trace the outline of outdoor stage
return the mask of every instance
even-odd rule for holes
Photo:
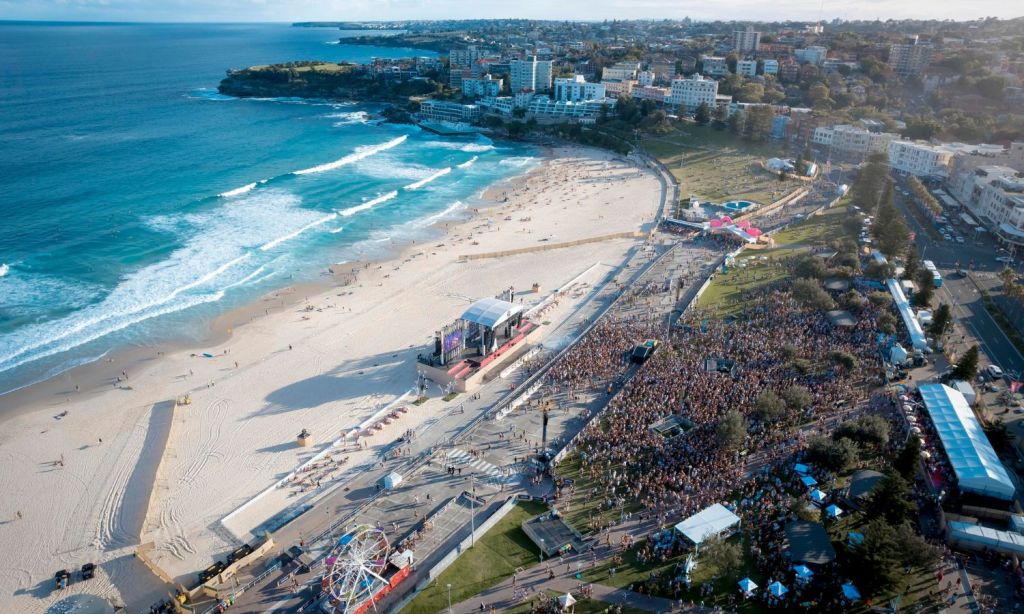
[[[514,299],[514,292],[508,290],[499,298],[486,298],[476,301],[455,321],[436,333],[433,353],[418,355],[417,370],[420,375],[437,383],[453,392],[465,392],[475,390],[494,373],[499,373],[519,359],[531,349],[532,342],[539,332],[541,326],[524,318],[524,306],[505,299]]]

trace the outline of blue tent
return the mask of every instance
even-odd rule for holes
[[[794,567],[795,572],[797,577],[803,579],[807,579],[811,578],[815,574],[812,570],[805,565],[799,565]]]
[[[798,463],[794,465],[794,469],[798,474],[802,475],[806,475],[809,471],[809,466],[803,464]]]
[[[777,581],[768,586],[768,590],[769,594],[775,597],[781,597],[787,593],[789,589],[779,582]]]
[[[861,596],[857,588],[851,583],[847,582],[842,585],[842,589],[844,597],[850,601],[854,601],[859,600]]]
[[[826,500],[827,496],[824,492],[816,488],[810,494],[811,500],[815,503],[821,504]]]
[[[758,587],[758,585],[748,577],[739,581],[739,586],[742,591],[747,594],[753,593]]]
[[[826,515],[831,518],[836,518],[840,516],[843,512],[843,510],[834,504],[833,504],[825,508]]]
[[[864,535],[861,533],[852,531],[848,533],[848,544],[851,546],[858,546],[862,544],[864,540]]]
[[[801,478],[801,481],[806,487],[810,488],[816,486],[817,484],[816,480],[810,476],[805,476]]]

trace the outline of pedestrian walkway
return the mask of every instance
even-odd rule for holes
[[[522,476],[517,472],[506,471],[491,463],[476,457],[458,448],[454,448],[446,453],[446,461],[456,465],[467,465],[477,471],[482,482],[489,483],[499,487],[515,485],[522,481]]]

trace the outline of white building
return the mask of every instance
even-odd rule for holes
[[[632,97],[636,100],[650,100],[662,105],[667,102],[671,95],[671,90],[667,88],[652,86],[638,86],[632,89]]]
[[[705,103],[712,107],[715,105],[718,88],[718,82],[713,79],[707,79],[698,74],[695,74],[689,78],[672,79],[670,92],[666,102],[673,107],[685,107],[686,111],[690,113],[694,112],[701,103]]]
[[[740,60],[737,62],[736,73],[752,78],[752,77],[756,76],[757,61],[752,59]]]
[[[449,62],[452,67],[468,67],[483,57],[491,55],[493,53],[478,49],[476,46],[470,46],[466,49],[452,49],[449,53]]]
[[[489,74],[480,78],[462,79],[462,91],[465,96],[474,97],[496,97],[500,95],[503,85],[503,79],[495,79]]]
[[[919,176],[945,176],[948,172],[950,163],[954,153],[951,149],[938,145],[932,145],[924,142],[914,141],[892,140],[888,146],[888,157],[891,168],[901,173]]]
[[[617,81],[637,80],[637,74],[640,70],[640,66],[639,62],[620,62],[611,66],[602,68],[601,82],[608,80]]]
[[[531,91],[542,93],[551,91],[552,75],[552,60],[538,60],[535,55],[523,60],[515,59],[510,62],[510,84],[512,92]]]
[[[637,83],[635,80],[604,80],[600,83],[605,87],[606,95],[610,97],[616,98],[623,95],[631,95],[633,89]]]
[[[857,157],[865,156],[870,153],[878,152],[887,153],[889,144],[899,136],[892,133],[876,133],[849,125],[842,124],[829,127],[819,127],[814,130],[811,142],[817,145],[829,147],[831,152]]]
[[[725,77],[728,73],[726,58],[715,56],[702,56],[701,60],[703,67],[703,72],[708,75],[714,77]]]
[[[654,85],[656,78],[655,72],[651,71],[641,71],[637,76],[638,85],[645,87]]]
[[[582,100],[577,102],[565,101],[558,101],[546,96],[535,96],[527,108],[527,114],[535,116],[539,119],[557,119],[592,120],[599,116],[603,106],[613,107],[611,102],[605,99]]]
[[[757,51],[759,48],[760,37],[761,33],[753,30],[753,27],[747,27],[746,30],[737,30],[733,31],[733,50],[740,53]]]
[[[430,121],[444,121],[456,123],[477,121],[481,118],[482,110],[478,105],[466,105],[453,102],[427,99],[421,102],[419,113],[422,119]]]
[[[585,100],[604,99],[606,96],[606,85],[599,83],[588,83],[582,75],[575,75],[570,78],[556,78],[554,81],[554,94],[553,98],[558,101],[567,102],[577,102]]]
[[[818,46],[811,46],[794,50],[793,54],[799,63],[804,64],[812,64],[820,66],[824,61],[827,56],[828,51],[826,47]]]
[[[951,193],[991,230],[999,241],[1016,253],[1020,253],[1024,248],[1024,177],[1022,173],[1009,167],[995,165],[980,167],[954,174],[948,185]]]
[[[779,61],[772,59],[766,59],[763,63],[763,75],[769,75],[774,76],[778,74],[779,70]]]

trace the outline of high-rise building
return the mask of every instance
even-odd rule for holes
[[[732,35],[733,39],[733,50],[741,53],[758,51],[760,44],[760,32],[754,31],[752,26],[748,26],[745,30],[735,30]]]
[[[522,91],[547,92],[551,91],[552,75],[552,60],[538,60],[535,55],[523,60],[511,60],[510,65],[510,86],[513,93]]]
[[[554,99],[558,101],[567,102],[577,102],[585,100],[594,100],[606,98],[606,86],[600,83],[587,83],[582,75],[575,75],[570,78],[558,78],[554,79]]]
[[[918,74],[930,64],[932,56],[932,45],[928,43],[920,43],[915,35],[907,44],[895,44],[890,47],[889,59],[888,63],[899,76],[904,77]]]

